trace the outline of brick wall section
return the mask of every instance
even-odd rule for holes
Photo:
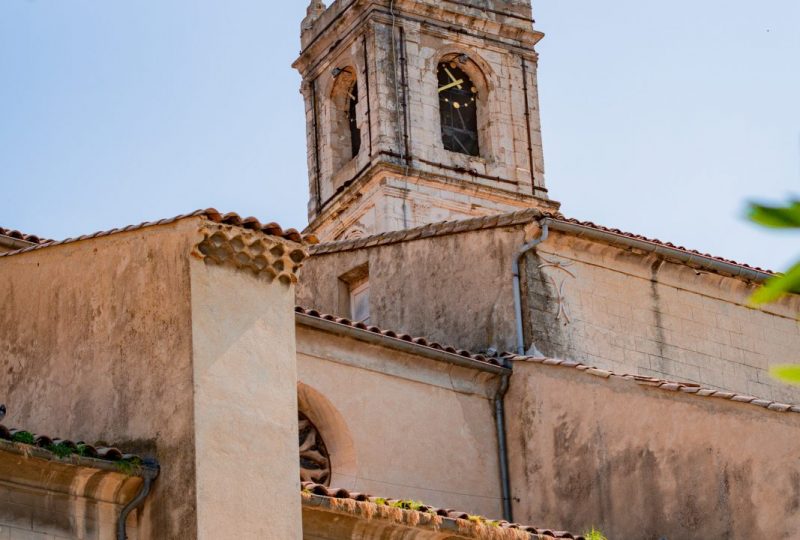
[[[526,344],[532,341],[546,354],[576,360],[606,369],[698,383],[778,401],[800,402],[800,391],[777,382],[768,376],[770,364],[797,362],[800,349],[800,329],[796,317],[798,300],[759,310],[747,307],[747,298],[754,288],[744,281],[695,270],[686,266],[563,235],[554,237],[526,260],[526,285],[529,302]],[[548,263],[565,263],[563,270]],[[559,315],[559,295],[563,307]]]

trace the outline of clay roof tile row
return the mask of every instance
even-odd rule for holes
[[[277,237],[299,243],[313,244],[317,243],[317,239],[312,235],[303,235],[293,228],[284,230],[276,223],[272,222],[263,224],[255,217],[242,217],[235,213],[222,214],[215,209],[209,208],[151,222],[147,222],[98,232],[58,241],[47,241],[17,250],[4,253],[0,253],[0,257],[13,255],[47,247],[76,242],[89,239],[107,236],[118,233],[142,229],[153,226],[169,224],[190,217],[203,217],[213,222],[240,227],[251,230],[256,230],[268,235]]]
[[[500,217],[504,218],[504,226],[510,226],[528,223],[546,215],[537,209],[527,209],[508,214],[496,215],[452,221],[437,222],[409,229],[387,232],[354,239],[321,243],[312,247],[310,253],[318,255],[346,251],[358,250],[363,248],[409,241],[430,237],[493,228],[497,227]]]
[[[368,247],[404,242],[423,238],[471,231],[526,224],[538,219],[545,218],[581,226],[677,250],[695,256],[739,266],[746,269],[766,273],[773,273],[768,270],[694,250],[668,242],[600,225],[590,221],[584,221],[565,217],[561,214],[542,211],[537,209],[528,209],[510,213],[453,221],[447,221],[429,224],[407,230],[393,231],[351,240],[325,242],[312,247],[311,253],[317,255],[362,249]]]
[[[113,462],[121,461],[142,462],[141,458],[135,454],[124,453],[116,447],[101,441],[94,444],[88,444],[82,441],[77,441],[33,433],[26,430],[15,428],[8,428],[0,423],[0,439],[31,447],[36,447],[50,451],[55,456],[59,455],[53,452],[54,447],[59,447],[58,450],[64,451],[68,448],[71,453],[82,457],[98,459]]]
[[[338,499],[352,500],[358,502],[366,502],[377,504],[391,505],[403,501],[372,496],[364,493],[352,492],[342,488],[330,488],[323,485],[307,482],[303,482],[302,487],[303,491],[317,496]],[[548,538],[582,540],[585,538],[569,532],[523,525],[500,520],[496,522],[497,526],[502,529],[515,529],[523,531],[541,538]],[[423,505],[414,506],[415,510],[406,510],[427,513],[432,513],[442,517],[457,520],[470,520],[472,516],[467,512],[456,510]]]
[[[513,362],[529,362],[552,366],[557,366],[576,369],[585,373],[607,379],[621,379],[630,381],[640,385],[652,387],[667,391],[684,393],[702,397],[722,399],[734,402],[753,405],[777,412],[787,412],[800,413],[800,406],[762,399],[753,396],[703,387],[695,383],[673,381],[646,376],[630,374],[621,374],[611,371],[600,369],[574,361],[508,354],[504,357]]]
[[[295,306],[295,312],[312,317],[332,322],[378,334],[382,336],[412,343],[435,350],[457,355],[474,360],[496,366],[503,367],[503,363],[500,359],[477,353],[471,352],[466,350],[440,344],[422,337],[414,337],[408,334],[393,331],[351,320],[300,306]]]
[[[767,273],[772,273],[772,271],[710,254],[675,244],[671,242],[666,242],[641,235],[620,230],[620,229],[603,226],[590,221],[583,221],[572,218],[568,218],[551,216],[560,221],[594,229],[624,237],[630,238],[678,250],[693,255],[743,267],[755,271]]]
[[[52,242],[52,240],[47,239],[31,234],[26,234],[19,231],[0,227],[0,235],[20,240],[34,244],[46,244]]]

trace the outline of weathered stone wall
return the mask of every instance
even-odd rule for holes
[[[311,257],[301,270],[297,293],[297,304],[336,314],[346,314],[346,306],[339,304],[338,277],[359,266],[367,264],[369,268],[371,323],[390,329],[426,337],[443,343],[477,351],[493,346],[501,350],[512,350],[514,338],[511,268],[511,255],[525,241],[522,229],[495,229],[455,235],[429,237],[423,240],[376,247],[369,249]]]
[[[534,345],[549,356],[571,359],[613,370],[699,383],[777,401],[800,402],[800,391],[769,378],[768,365],[799,361],[800,328],[795,318],[800,311],[800,297],[758,310],[747,307],[747,299],[754,287],[742,280],[695,269],[605,244],[553,232],[551,238],[523,261],[523,300],[526,349]],[[504,351],[516,348],[511,277],[511,258],[524,243],[540,234],[534,225],[527,233],[521,227],[492,229],[427,238],[358,250],[312,257],[303,269],[297,303],[332,313],[347,314],[337,293],[338,277],[359,265],[369,264],[371,323],[476,351],[494,347]]]
[[[697,383],[779,401],[800,402],[800,391],[772,380],[767,371],[770,364],[800,362],[800,326],[797,321],[800,305],[799,297],[759,309],[748,308],[748,298],[755,288],[744,281],[694,269],[687,266],[554,232],[552,238],[526,259],[527,294],[528,302],[526,344],[534,343],[547,356],[572,359],[605,369]]]
[[[516,362],[507,401],[509,424],[509,444],[515,520],[576,531],[597,527],[610,538],[673,539],[695,538],[745,540],[760,538],[799,538],[800,534],[800,455],[797,442],[800,432],[800,414],[775,412],[759,407],[716,398],[699,397],[642,386],[631,381],[592,376],[575,369]]]
[[[103,440],[142,455],[155,457],[162,463],[163,471],[142,511],[139,527],[143,538],[193,538],[196,534],[192,395],[190,283],[188,261],[198,220],[189,220],[0,258],[0,395],[9,412],[3,423],[48,435],[91,442]]]
[[[529,2],[472,2],[472,6],[456,3],[397,1],[392,14],[387,2],[375,1],[350,5],[334,4],[304,32],[304,50],[295,65],[301,73],[306,109],[310,194],[310,228],[323,240],[404,228],[448,218],[460,218],[490,214],[500,204],[500,211],[511,211],[523,204],[547,204],[536,75],[538,57],[532,48],[541,35],[533,30]],[[478,93],[480,156],[472,156],[444,150],[441,137],[437,67],[442,60],[453,60],[464,53],[469,59],[464,65]],[[332,98],[341,69],[354,70],[358,87],[357,123],[361,131],[361,153],[343,165],[338,158],[343,142],[336,117],[347,113]],[[372,181],[381,164],[395,168],[392,184],[404,184],[401,193],[388,193]],[[439,196],[429,196],[432,188]]]
[[[300,245],[262,233],[196,218],[0,257],[0,367],[5,376],[0,381],[0,396],[10,409],[4,424],[75,441],[107,441],[129,452],[159,459],[161,472],[136,524],[141,538],[300,537],[300,518],[293,293],[294,271],[305,255]],[[76,503],[61,536],[79,538],[91,519]]]
[[[389,498],[420,500],[426,503],[495,517],[501,515],[500,487],[492,401],[499,382],[495,375],[373,345],[299,325],[297,335],[300,408],[317,426],[331,455],[332,486]]]

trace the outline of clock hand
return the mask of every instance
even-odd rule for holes
[[[438,89],[438,92],[441,92],[450,88],[457,86],[460,88],[462,83],[464,82],[462,78],[458,80],[454,80],[453,82],[443,86]]]
[[[463,83],[463,80],[457,80],[447,67],[444,67],[445,71],[452,81],[455,83],[454,86],[458,86],[459,89],[461,89],[461,83]]]

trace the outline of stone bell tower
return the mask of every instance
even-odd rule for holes
[[[496,214],[532,207],[557,210],[559,204],[549,200],[545,186],[537,85],[537,57],[534,46],[544,36],[533,28],[530,0],[336,0],[328,9],[321,0],[311,0],[301,31],[302,51],[293,66],[300,71],[306,110],[310,191],[308,230],[324,240],[337,240],[414,227],[432,222]]]

